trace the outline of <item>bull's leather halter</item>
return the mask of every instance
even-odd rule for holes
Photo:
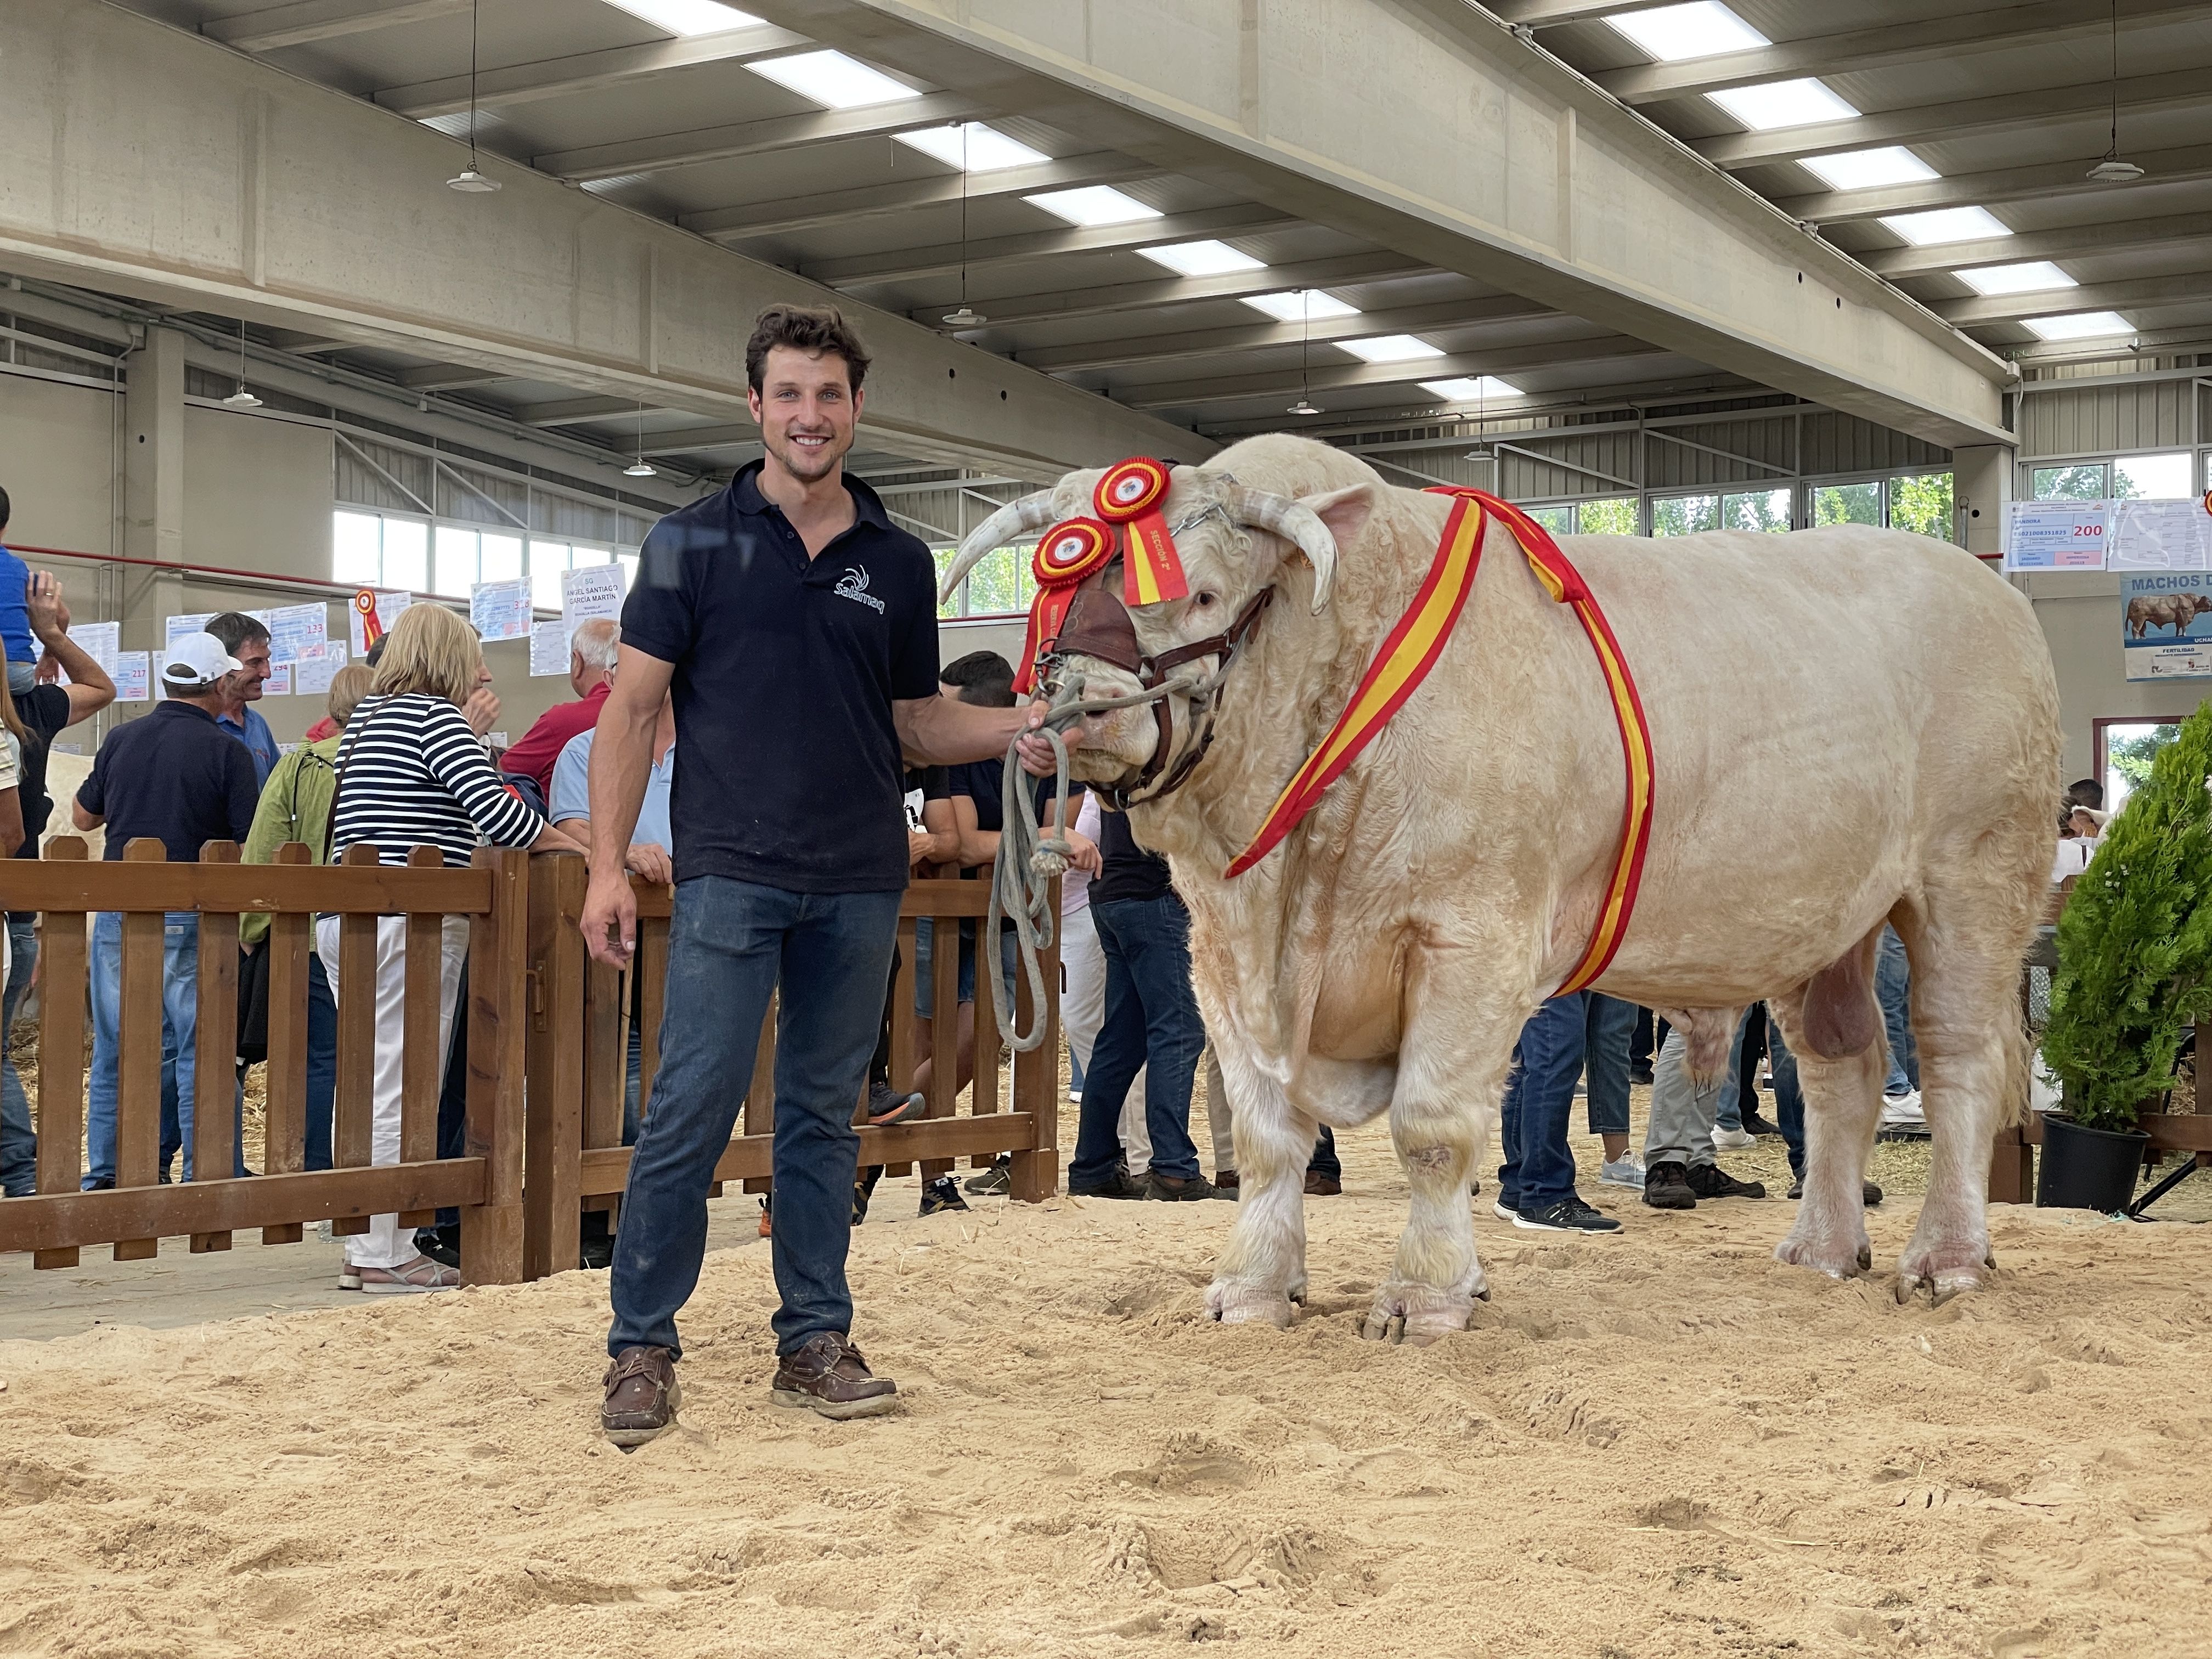
[[[1165,763],[1172,747],[1173,721],[1165,695],[1152,701],[1158,738],[1152,755],[1133,783],[1110,787],[1091,785],[1114,809],[1125,811],[1139,800],[1158,800],[1180,788],[1203,758],[1213,738],[1220,681],[1275,594],[1272,585],[1254,594],[1225,631],[1152,657],[1142,653],[1130,614],[1115,590],[1120,580],[1115,565],[1110,564],[1085,581],[1070,606],[1058,635],[1045,653],[1048,664],[1073,654],[1091,656],[1132,674],[1146,691],[1161,690],[1172,670],[1205,657],[1221,658],[1209,686],[1190,692],[1195,714],[1202,702],[1203,726],[1197,740],[1170,769]]]

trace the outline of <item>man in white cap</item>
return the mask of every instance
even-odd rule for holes
[[[73,822],[81,831],[106,826],[106,858],[118,860],[131,840],[149,836],[163,842],[170,862],[196,862],[206,841],[246,841],[258,795],[254,761],[246,748],[216,723],[227,677],[241,666],[210,634],[195,633],[173,641],[161,677],[164,696],[148,716],[118,724],[104,741],[72,805]],[[90,986],[94,1039],[88,1093],[88,1189],[115,1185],[120,1023],[121,916],[100,912],[93,930]],[[198,940],[197,913],[177,911],[166,917],[163,1004],[165,1070],[173,1079],[186,1180],[193,1179],[194,1070]],[[234,1170],[212,1174],[243,1176],[246,1171],[240,1155]]]

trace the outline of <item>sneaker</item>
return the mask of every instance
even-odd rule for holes
[[[1071,1182],[1067,1188],[1068,1194],[1075,1197],[1124,1200],[1139,1200],[1149,1196],[1146,1184],[1132,1180],[1126,1172],[1116,1168],[1103,1184],[1089,1187],[1079,1186]]]
[[[1920,1091],[1913,1090],[1902,1096],[1884,1096],[1881,1121],[1883,1125],[1923,1125],[1925,1121]]]
[[[772,1224],[771,1194],[763,1194],[760,1199],[761,1210],[757,1227],[758,1237],[766,1238],[771,1237]]]
[[[1510,1223],[1516,1219],[1516,1212],[1501,1200],[1493,1200],[1492,1210],[1493,1213],[1498,1219]]]
[[[872,1088],[867,1113],[870,1126],[881,1127],[908,1121],[924,1115],[927,1106],[926,1097],[919,1092],[902,1094],[890,1089],[887,1085],[878,1085]]]
[[[1212,1176],[1212,1183],[1218,1191],[1234,1193],[1239,1190],[1239,1176],[1237,1170],[1232,1169],[1217,1170]]]
[[[1600,1183],[1642,1190],[1645,1187],[1646,1175],[1644,1165],[1632,1153],[1620,1159],[1601,1162],[1599,1177]]]
[[[949,1174],[934,1178],[924,1185],[917,1213],[924,1217],[949,1211],[968,1211],[970,1207],[962,1195],[957,1181]]]
[[[1778,1125],[1763,1116],[1755,1110],[1747,1110],[1741,1115],[1741,1127],[1745,1132],[1755,1137],[1778,1138],[1783,1134]]]
[[[873,1193],[884,1171],[884,1165],[873,1165],[861,1170],[856,1176],[853,1194],[850,1224],[856,1227],[865,1220]]]
[[[806,1407],[836,1421],[875,1415],[895,1409],[897,1402],[896,1383],[873,1376],[861,1355],[843,1334],[831,1332],[817,1334],[793,1353],[781,1357],[771,1386],[771,1399],[779,1406]]]
[[[1868,1207],[1878,1206],[1884,1200],[1884,1190],[1870,1180],[1863,1181],[1863,1204]],[[1801,1200],[1803,1194],[1803,1182],[1802,1177],[1793,1179],[1785,1196],[1790,1200]]]
[[[668,1348],[653,1346],[635,1346],[624,1348],[613,1360],[603,1378],[604,1396],[601,1418],[603,1431],[611,1443],[626,1449],[647,1443],[676,1425],[676,1413],[680,1403],[680,1390],[673,1369],[673,1357]]]
[[[1155,1170],[1149,1172],[1146,1180],[1146,1197],[1155,1200],[1183,1202],[1202,1200],[1224,1196],[1200,1174],[1187,1178],[1167,1177]]]
[[[1540,1210],[1524,1210],[1510,1213],[1514,1226],[1525,1230],[1578,1232],[1590,1234],[1619,1231],[1621,1224],[1583,1202],[1571,1192],[1565,1198]]]
[[[1687,1183],[1686,1164],[1677,1160],[1664,1160],[1650,1165],[1647,1168],[1643,1201],[1649,1206],[1666,1210],[1690,1210],[1696,1206],[1697,1196]]]
[[[414,1237],[414,1243],[418,1253],[446,1266],[459,1268],[460,1265],[459,1226],[418,1229]]]
[[[1739,1181],[1715,1164],[1697,1164],[1690,1165],[1686,1173],[1686,1184],[1695,1197],[1700,1200],[1726,1198],[1762,1199],[1767,1195],[1763,1182]]]
[[[1304,1176],[1304,1190],[1307,1195],[1340,1195],[1342,1190],[1340,1180],[1310,1170]]]
[[[1756,1144],[1756,1137],[1743,1128],[1729,1128],[1717,1125],[1711,1133],[1711,1141],[1717,1150],[1739,1150],[1751,1147]]]
[[[969,1177],[963,1185],[969,1193],[990,1195],[1002,1195],[1009,1193],[1011,1185],[1010,1157],[1001,1153],[989,1168]]]
[[[1632,1066],[1629,1073],[1629,1079],[1632,1085],[1650,1086],[1656,1080],[1654,1070],[1648,1065]]]

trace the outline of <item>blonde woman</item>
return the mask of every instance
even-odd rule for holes
[[[461,707],[489,678],[477,635],[465,620],[440,605],[421,604],[404,613],[386,641],[367,695],[355,709],[338,743],[337,788],[330,817],[330,849],[334,861],[355,845],[373,845],[385,865],[404,865],[416,844],[438,846],[448,866],[466,866],[478,842],[537,850],[583,850],[503,787]],[[372,1164],[383,1166],[398,1162],[406,945],[404,918],[387,915],[378,923]],[[349,1238],[341,1286],[374,1293],[424,1293],[458,1286],[459,1273],[419,1254],[395,1213],[374,1216],[368,1233]],[[467,942],[466,919],[447,916],[441,933],[440,1072]],[[317,922],[317,945],[329,983],[338,999],[357,991],[339,982],[339,918],[328,915]]]

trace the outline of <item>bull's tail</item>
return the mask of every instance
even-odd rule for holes
[[[2001,1022],[2003,1063],[1999,1097],[1993,1128],[1999,1131],[2027,1123],[2033,1109],[2033,1071],[2037,1046],[2025,1009],[2009,1005]]]

